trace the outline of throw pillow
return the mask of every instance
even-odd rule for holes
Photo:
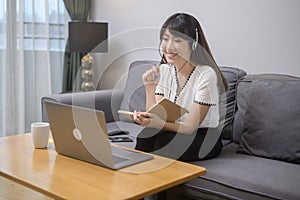
[[[222,128],[221,138],[224,139],[232,139],[232,123],[236,105],[236,97],[237,83],[240,78],[246,75],[246,73],[244,70],[237,68],[221,66],[220,69],[225,78],[226,78],[228,86],[228,89],[225,94],[223,94],[220,98],[220,103],[219,107],[220,115],[220,125],[223,129]]]
[[[242,153],[280,160],[300,164],[300,100],[300,81],[288,81],[284,82],[278,81],[270,81],[256,80],[252,82],[249,92],[248,106],[245,115],[245,127],[237,153]]]

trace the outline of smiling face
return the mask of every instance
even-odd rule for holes
[[[183,37],[177,36],[173,34],[168,30],[167,28],[162,36],[161,45],[162,51],[168,63],[178,65],[185,61],[190,59],[191,51],[191,49],[190,44],[188,40],[183,39]]]

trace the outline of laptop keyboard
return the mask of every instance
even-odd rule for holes
[[[130,159],[126,158],[116,155],[113,155],[113,159],[115,163],[118,163],[123,162],[128,160]]]

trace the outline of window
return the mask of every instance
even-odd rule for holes
[[[5,32],[1,30],[6,30],[7,11],[7,1],[15,1],[15,6],[9,14],[16,14],[16,20],[17,44],[19,48],[20,42],[23,46],[24,50],[41,50],[60,51],[64,51],[65,45],[65,9],[63,1],[64,0],[0,0],[0,24],[1,32],[0,38],[4,38],[0,40],[0,48],[5,50],[6,46]]]

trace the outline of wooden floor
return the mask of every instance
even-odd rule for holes
[[[48,197],[37,192],[21,185],[7,179],[3,177],[0,177],[0,200],[23,200],[27,199],[34,200],[52,200],[52,198]]]

